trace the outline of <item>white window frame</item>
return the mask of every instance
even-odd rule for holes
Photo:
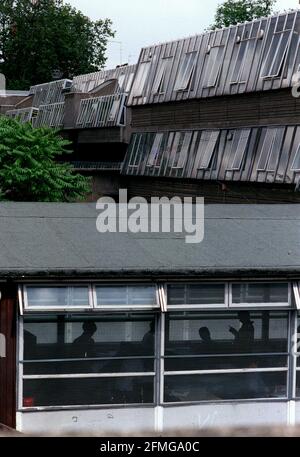
[[[300,282],[294,282],[293,285],[293,290],[295,302],[297,310],[300,310]]]
[[[164,138],[164,133],[156,133],[154,139],[147,161],[147,167],[155,167],[157,163],[157,161],[161,152],[162,145]]]
[[[275,156],[277,153],[277,165],[279,160],[280,148],[277,152],[275,149],[275,146],[277,142],[277,134],[278,136],[281,128],[279,127],[277,128],[267,128],[266,131],[264,140],[261,149],[259,159],[257,165],[257,171],[260,172],[274,172],[276,169],[276,165],[273,170],[270,166],[270,161],[275,151]],[[260,166],[260,162],[262,161],[264,152],[266,148],[268,148],[266,154],[264,161],[265,162],[264,167]],[[268,143],[268,135],[270,131],[272,135],[271,139],[271,143]]]
[[[212,88],[217,86],[218,81],[221,71],[223,63],[223,59],[225,50],[225,45],[219,45],[217,46],[212,46],[209,50],[208,58],[207,60],[205,73],[203,85],[204,88]]]
[[[251,133],[251,129],[243,129],[241,130],[235,130],[230,150],[230,158],[233,156],[231,164],[227,169],[229,171],[240,171],[245,155],[248,146]],[[236,143],[235,135],[239,136],[236,147],[235,152],[233,149]],[[233,155],[234,152],[234,157]]]
[[[201,155],[201,157],[198,164],[197,165],[197,170],[206,170],[210,168],[210,165],[212,161],[215,150],[220,137],[220,130],[204,130],[200,132],[200,138],[197,150],[197,154],[199,151],[200,146],[202,142],[202,141],[206,141],[206,144],[205,149]],[[210,138],[208,140],[202,139],[203,135],[207,134],[208,133],[210,134]],[[214,137],[214,133],[215,135],[217,137]]]
[[[164,94],[167,90],[162,90],[167,76],[167,74],[170,68],[170,65],[172,61],[172,57],[165,57],[161,59],[154,81],[152,89],[153,94],[156,95]]]
[[[107,310],[123,312],[134,310],[144,310],[149,311],[162,310],[163,306],[161,299],[161,292],[158,287],[157,283],[150,284],[148,283],[98,283],[93,285],[93,294],[94,310],[100,311],[102,310],[107,311]],[[109,304],[105,305],[101,304],[97,304],[97,293],[96,289],[99,287],[124,287],[154,287],[156,296],[156,305],[151,304],[147,305],[113,305]]]
[[[291,170],[297,172],[295,171],[299,172],[300,170],[300,144],[299,144],[296,150],[294,158],[291,166]],[[295,167],[296,162],[299,162],[299,167]]]
[[[287,57],[290,42],[293,34],[292,30],[284,30],[279,32],[274,32],[270,46],[264,62],[263,62],[261,74],[261,78],[266,79],[271,79],[280,77],[282,69]],[[272,71],[276,61],[278,55],[281,49],[281,45],[285,35],[289,34],[284,50],[283,48],[282,56],[280,60],[280,64],[278,65],[277,72]],[[281,35],[275,51],[273,49],[273,43],[275,40],[276,35]],[[266,68],[268,62],[273,55],[269,68]]]
[[[244,308],[250,308],[252,309],[257,308],[262,309],[266,308],[269,309],[288,308],[292,308],[292,296],[291,283],[287,281],[263,281],[259,282],[251,281],[245,282],[229,282],[229,309],[237,308],[235,309]],[[287,284],[288,288],[288,302],[268,303],[262,302],[264,303],[257,302],[251,303],[245,302],[247,303],[233,303],[233,299],[232,288],[233,285],[247,285],[263,284],[261,285],[268,284],[283,284],[281,283]]]
[[[184,56],[184,60],[182,61],[177,74],[174,87],[174,91],[183,91],[188,90],[196,67],[197,51],[189,51],[191,52],[186,52]]]
[[[211,282],[213,283],[207,282],[186,282],[182,283],[168,282],[165,289],[167,308],[168,311],[184,310],[188,311],[197,310],[209,310],[228,309],[229,305],[228,296],[229,298],[228,287],[228,282]],[[192,285],[224,285],[224,303],[220,304],[186,304],[170,305],[168,298],[168,287],[172,285],[182,286],[186,287]]]
[[[145,62],[141,62],[139,66],[136,74],[134,83],[132,89],[132,97],[142,97],[143,95],[150,69],[151,63],[151,61],[143,61]]]
[[[179,135],[183,134],[184,135],[180,151],[178,156],[179,141],[178,141],[174,156],[174,158],[173,162],[171,166],[172,169],[182,169],[185,167],[188,157],[190,143],[192,142],[193,132],[190,131],[186,132],[182,131],[184,132],[176,132],[180,134]],[[174,141],[175,139],[176,134],[175,132]],[[180,141],[180,136],[179,139]],[[173,151],[173,146],[172,149]],[[177,163],[176,161],[177,158]]]
[[[69,283],[65,284],[56,284],[58,283],[48,284],[43,283],[41,284],[37,284],[33,283],[29,284],[25,283],[19,293],[19,299],[21,298],[20,308],[22,316],[26,312],[37,312],[44,311],[53,312],[51,311],[65,312],[85,310],[93,310],[93,293],[91,284],[83,284],[79,283],[73,284]],[[67,289],[73,287],[83,287],[88,289],[89,304],[84,306],[46,306],[31,306],[28,302],[28,298],[27,289],[31,287],[38,288],[38,287],[43,288],[65,288]]]

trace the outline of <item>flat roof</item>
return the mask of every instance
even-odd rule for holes
[[[93,277],[150,276],[196,276],[251,275],[267,274],[294,275],[300,274],[300,204],[263,205],[231,204],[205,205],[205,233],[203,242],[196,244],[185,244],[185,235],[160,233],[152,234],[113,233],[100,234],[96,228],[96,218],[100,213],[96,208],[96,204],[16,203],[0,203],[0,278],[31,277]]]

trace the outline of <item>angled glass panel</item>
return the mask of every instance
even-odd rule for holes
[[[283,138],[284,130],[283,128],[272,128],[266,130],[264,140],[261,148],[259,162],[258,161],[257,171],[275,171],[279,158]]]
[[[231,78],[231,82],[232,84],[240,82],[240,74],[244,64],[244,61],[247,49],[248,42],[246,41],[242,41],[239,45],[239,49],[237,55],[236,60],[232,74]]]
[[[167,79],[170,67],[172,60],[171,58],[166,58],[162,59],[159,65],[155,80],[154,79],[153,89],[153,93],[156,94],[163,93],[166,91]]]
[[[158,303],[156,291],[156,287],[144,285],[140,286],[123,286],[114,285],[110,286],[96,286],[96,292],[97,306],[101,307],[104,306],[120,306],[124,307],[129,306],[145,306],[154,307],[158,306]]]
[[[261,76],[265,78],[270,77],[268,78],[276,77],[280,76],[287,53],[289,40],[291,35],[291,31],[286,31],[281,33],[275,33],[272,40],[266,59],[263,65]]]
[[[203,87],[215,87],[219,76],[223,61],[224,47],[225,46],[220,46],[216,47],[212,47],[209,53],[204,81],[203,85],[205,86]]]
[[[268,161],[267,167],[267,171],[275,171],[277,166],[281,150],[282,143],[284,131],[284,128],[279,128],[277,129],[276,130],[276,134],[273,142]]]
[[[183,90],[187,90],[192,79],[192,75],[195,67],[197,54],[196,52],[193,52],[185,54],[184,59],[179,69],[179,70],[175,83],[174,90],[176,91]]]
[[[263,304],[276,305],[280,304],[289,305],[289,287],[287,283],[250,283],[246,284],[232,284],[232,303],[235,304]]]
[[[158,133],[160,134],[156,134],[150,153],[147,163],[148,166],[152,166],[156,165],[157,160],[160,154],[161,150],[162,143],[164,135],[163,133]]]
[[[299,145],[296,151],[295,155],[291,168],[292,171],[300,171],[300,145]]]
[[[235,131],[234,136],[232,142],[230,157],[233,157],[231,164],[228,169],[231,170],[240,170],[245,154],[249,139],[251,131],[250,129],[247,129],[239,131]]]
[[[202,151],[202,155],[200,161],[198,165],[198,169],[208,169],[210,166],[217,142],[219,138],[220,133],[219,129],[215,131],[203,131],[201,132],[201,136],[198,148],[198,152]]]
[[[225,284],[170,284],[167,289],[168,299],[168,305],[172,306],[173,305],[224,305],[224,307],[226,302],[225,297]]]
[[[183,168],[185,165],[187,158],[190,144],[192,136],[192,132],[186,132],[180,134],[180,138],[177,147],[173,163],[172,168]]]
[[[25,286],[25,308],[32,309],[45,308],[49,309],[54,308],[54,309],[61,308],[63,309],[68,307],[73,308],[77,308],[90,307],[89,292],[88,286],[62,286],[58,287],[44,286]]]
[[[135,81],[132,92],[132,96],[134,97],[138,97],[143,95],[144,90],[149,72],[151,62],[144,62],[139,65],[139,67],[136,76]]]
[[[125,90],[126,93],[130,93],[129,92],[131,88],[134,77],[134,72],[130,73],[130,74],[128,78]]]

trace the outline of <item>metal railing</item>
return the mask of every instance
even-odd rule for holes
[[[39,112],[33,123],[34,127],[54,127],[58,128],[63,126],[64,115],[65,111],[65,105],[66,104],[63,102],[45,105],[40,105]]]
[[[114,94],[116,95],[111,95],[85,99],[81,100],[79,115],[77,121],[77,127],[83,128],[102,127],[125,126],[125,115],[126,109],[125,104],[127,96],[126,94]]]
[[[74,161],[76,162],[71,162],[71,164],[75,169],[80,170],[87,169],[108,170],[112,171],[116,170],[117,171],[121,170],[122,164],[122,162],[98,162],[92,161],[94,162],[88,161]]]
[[[28,108],[25,108],[9,110],[6,112],[6,116],[7,116],[14,119],[18,119],[21,123],[34,122],[39,112],[39,108],[30,107],[26,107]]]

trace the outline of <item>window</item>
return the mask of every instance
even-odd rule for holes
[[[134,72],[130,73],[130,74],[128,78],[125,90],[126,93],[128,94],[131,88],[134,77]]]
[[[168,295],[168,307],[179,306],[188,307],[188,305],[196,306],[221,307],[227,306],[227,299],[225,295],[225,284],[172,284],[168,285],[167,293]]]
[[[158,160],[158,159],[160,155],[162,145],[164,134],[160,133],[161,134],[156,134],[154,140],[149,156],[147,164],[147,166],[152,166],[159,165]]]
[[[263,306],[261,305],[282,306],[289,306],[290,302],[290,292],[288,283],[249,283],[245,284],[232,284],[232,305],[238,305],[243,304],[252,305],[256,305]]]
[[[171,167],[174,168],[181,169],[185,166],[187,159],[190,145],[192,137],[192,132],[177,132],[171,149],[172,152],[171,157],[171,161],[173,159]]]
[[[249,128],[244,130],[238,130],[234,132],[233,138],[230,151],[230,158],[232,158],[232,161],[228,169],[231,170],[240,170],[242,165],[247,146],[251,131]]]
[[[256,45],[257,41],[256,37],[251,39],[243,40],[239,44],[238,51],[233,69],[230,80],[231,84],[245,83],[248,80],[251,68],[250,67],[252,63]]]
[[[225,312],[193,312],[177,313],[173,312],[166,316],[164,359],[165,363],[164,396],[164,403],[191,402],[213,400],[213,401],[234,399],[287,398],[288,337],[288,312],[250,312],[242,317],[241,313]]]
[[[210,168],[211,163],[214,152],[216,148],[217,142],[219,138],[220,132],[219,130],[215,131],[201,131],[201,137],[199,143],[197,155],[198,157],[201,153],[201,157],[199,162],[198,169],[206,169]]]
[[[44,309],[53,309],[76,308],[88,308],[92,306],[90,297],[89,288],[88,286],[62,286],[56,287],[49,286],[45,287],[41,286],[25,286],[24,290],[25,302],[25,309],[33,310]]]
[[[184,90],[188,90],[189,86],[191,82],[193,73],[195,68],[196,62],[197,53],[195,52],[189,52],[191,53],[186,53],[183,60],[178,73],[175,83],[174,90],[177,91]]]
[[[258,153],[260,153],[260,157],[258,162],[257,171],[275,171],[276,169],[280,154],[283,138],[284,132],[284,128],[272,128],[264,131],[262,137],[263,141],[258,150]]]
[[[267,56],[264,62],[262,69],[261,77],[266,78],[272,78],[279,77],[283,69],[288,50],[288,46],[292,32],[289,30],[281,32],[275,32],[270,45]]]
[[[118,81],[119,89],[122,90],[123,90],[123,88],[125,80],[126,75],[125,74],[121,74],[120,76],[119,74]]]
[[[114,100],[111,108],[109,116],[108,121],[115,121],[117,117],[120,106],[120,98],[118,98]]]
[[[143,95],[148,76],[150,68],[151,62],[144,62],[139,65],[132,91],[132,95],[135,97],[139,97]]]
[[[208,57],[206,66],[206,70],[204,79],[203,86],[208,88],[216,86],[220,74],[223,61],[224,50],[224,46],[215,46],[210,49]]]
[[[152,89],[154,94],[158,94],[165,93],[165,92],[167,88],[167,83],[169,74],[171,67],[172,59],[170,58],[165,58],[160,61],[160,63],[157,72],[156,77],[153,84],[153,89]]]
[[[292,171],[300,171],[300,144],[297,148],[293,162],[291,168]]]
[[[296,307],[299,311],[300,309],[300,282],[297,282],[293,284],[294,299],[295,301]]]
[[[130,286],[125,286],[112,285],[108,286],[96,286],[96,306],[103,308],[107,307],[110,308],[114,307],[135,308],[155,308],[159,307],[157,290],[155,286],[136,285]]]
[[[105,314],[94,316],[94,317],[77,315],[41,316],[24,316],[23,350],[21,361],[23,386],[22,407],[36,407],[125,404],[154,404],[155,354],[155,317],[151,314]]]

